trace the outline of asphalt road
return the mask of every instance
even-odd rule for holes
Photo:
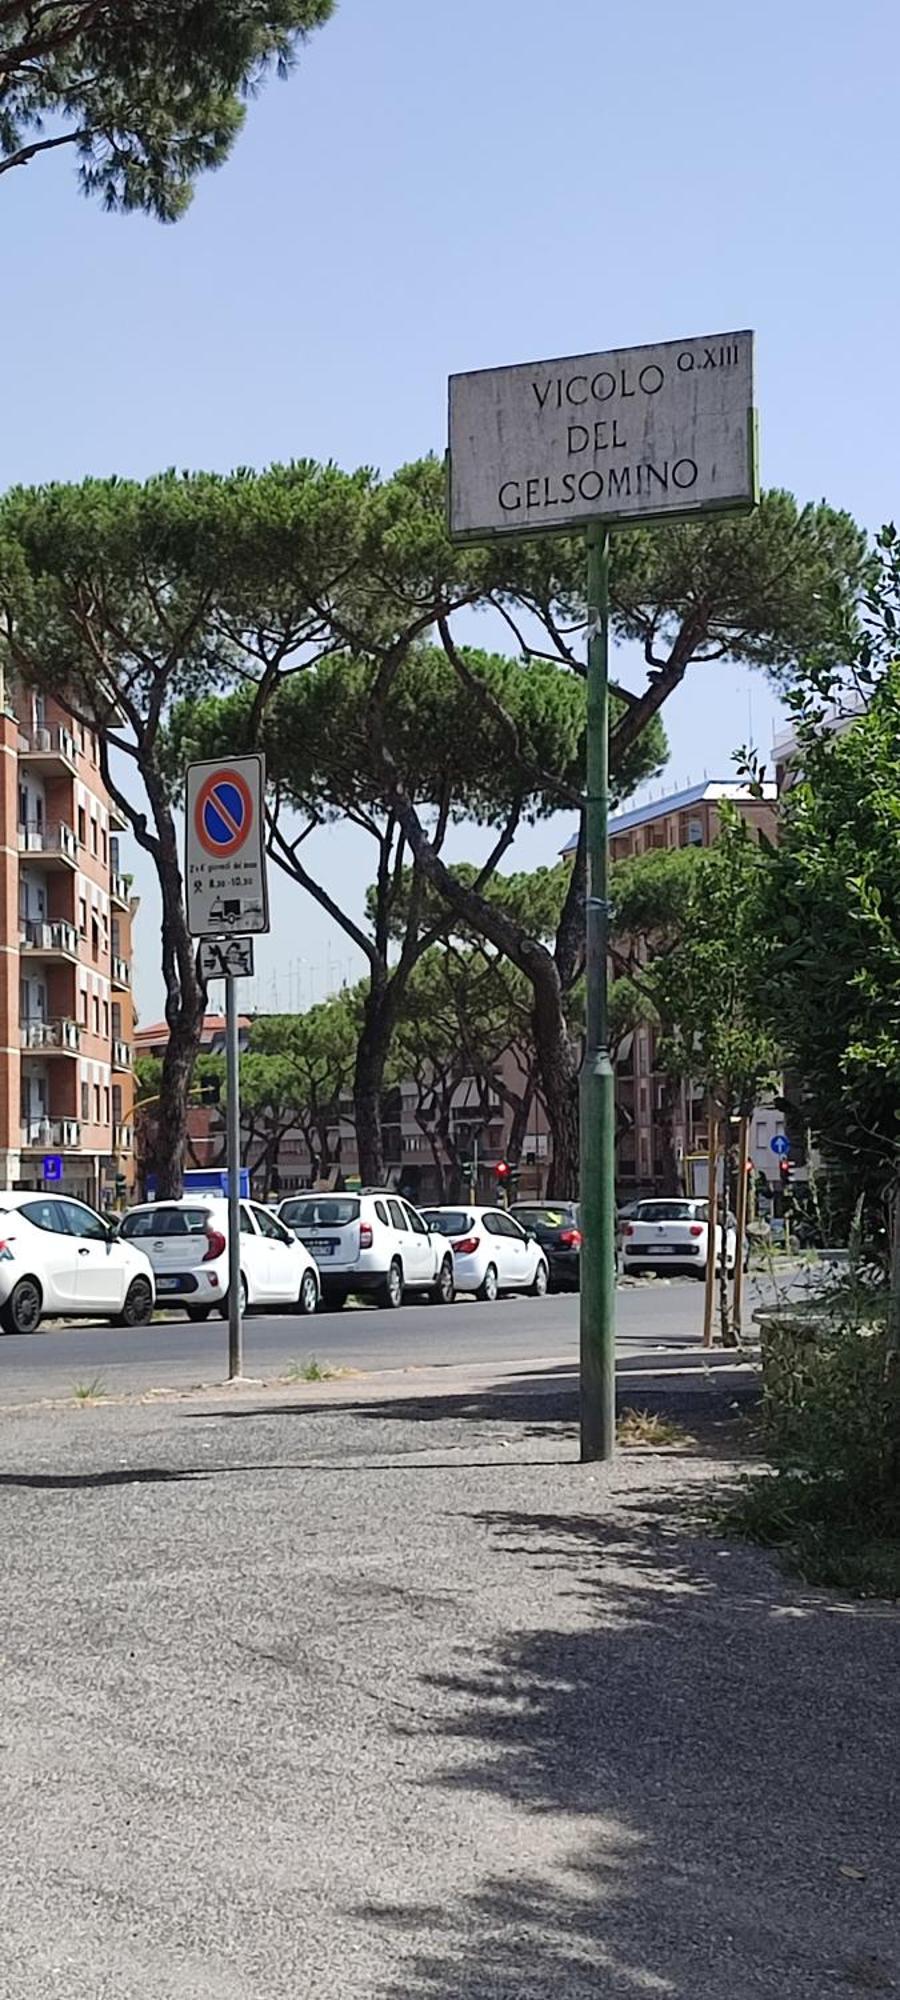
[[[578,1299],[565,1293],[543,1299],[507,1298],[489,1306],[463,1297],[450,1308],[411,1304],[395,1312],[355,1306],[305,1319],[290,1313],[248,1318],[245,1324],[244,1375],[271,1381],[313,1356],[332,1367],[362,1371],[575,1358],[578,1339]],[[106,1395],[133,1393],[152,1387],[180,1388],[222,1381],[227,1371],[227,1327],[218,1317],[198,1326],[176,1313],[145,1328],[122,1330],[103,1324],[51,1326],[34,1335],[0,1339],[0,1405],[72,1395],[75,1385],[100,1379]],[[646,1353],[651,1363],[654,1351],[700,1340],[704,1289],[689,1277],[621,1286],[618,1291],[618,1346],[621,1357]]]

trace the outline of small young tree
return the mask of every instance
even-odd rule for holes
[[[764,1089],[772,1083],[779,1066],[779,1045],[759,1006],[760,916],[771,852],[756,841],[746,823],[734,809],[723,809],[721,836],[711,848],[698,852],[688,875],[678,937],[669,950],[651,959],[646,980],[659,1022],[659,1057],[662,1067],[680,1081],[692,1080],[704,1084],[712,1117],[720,1121],[724,1135],[723,1253],[720,1266],[720,1303],[722,1340],[734,1345],[728,1305],[724,1223],[728,1192],[736,1173],[732,1124],[751,1115]],[[711,1240],[717,1210],[716,1189],[708,1189]]]

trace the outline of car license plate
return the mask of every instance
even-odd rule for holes
[[[175,1291],[179,1289],[181,1280],[177,1277],[173,1276],[163,1276],[157,1277],[156,1284],[157,1291]]]
[[[305,1246],[315,1257],[324,1256],[331,1256],[334,1252],[336,1246],[333,1240],[325,1239],[305,1239]]]

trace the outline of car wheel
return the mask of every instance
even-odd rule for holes
[[[452,1260],[448,1257],[443,1261],[435,1288],[429,1295],[435,1303],[447,1305],[452,1304],[455,1299],[455,1281]]]
[[[530,1290],[532,1296],[543,1297],[548,1291],[548,1272],[546,1263],[542,1260],[538,1264]]]
[[[304,1273],[297,1302],[297,1311],[302,1315],[307,1316],[316,1312],[319,1299],[319,1289],[317,1280],[314,1272],[309,1270]]]
[[[492,1264],[488,1264],[482,1283],[478,1289],[476,1296],[483,1301],[491,1303],[496,1302],[499,1292],[498,1277],[496,1267]]]
[[[211,1310],[211,1306],[207,1305],[187,1305],[185,1309],[188,1319],[196,1324],[205,1321],[209,1317]]]
[[[111,1323],[116,1326],[135,1327],[146,1324],[152,1318],[153,1306],[153,1295],[150,1283],[147,1279],[139,1276],[132,1280],[127,1292],[123,1307],[119,1313],[114,1316]]]
[[[378,1294],[378,1303],[382,1308],[395,1309],[402,1305],[404,1288],[402,1267],[398,1259],[394,1259],[391,1264],[385,1281]]]
[[[37,1281],[30,1277],[25,1277],[18,1282],[0,1310],[0,1323],[7,1334],[27,1334],[36,1330],[40,1322],[43,1302],[41,1289]]]
[[[248,1308],[248,1290],[245,1276],[241,1272],[239,1287],[240,1313],[242,1318],[246,1315]],[[222,1318],[227,1320],[229,1310],[227,1292],[223,1297],[218,1308]]]

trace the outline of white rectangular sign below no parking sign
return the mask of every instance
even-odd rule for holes
[[[186,775],[186,801],[185,890],[189,933],[196,937],[222,937],[266,933],[269,929],[265,844],[265,765],[261,753],[189,764]]]

